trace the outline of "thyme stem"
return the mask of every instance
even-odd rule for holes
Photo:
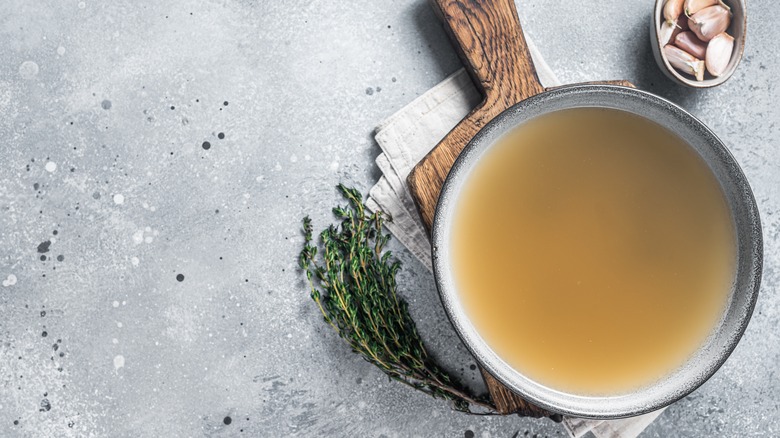
[[[434,397],[451,401],[455,410],[481,415],[497,414],[495,407],[488,398],[470,394],[429,355],[408,311],[408,305],[397,293],[395,277],[401,266],[384,247],[391,237],[383,233],[383,216],[381,212],[368,214],[362,201],[362,195],[356,190],[339,184],[338,189],[348,202],[347,206],[332,209],[340,222],[337,226],[331,225],[319,234],[319,243],[314,243],[311,220],[306,216],[303,221],[304,246],[299,257],[299,264],[309,283],[311,297],[316,303],[324,319],[351,348],[390,377]],[[478,406],[486,412],[472,412],[471,406]],[[324,251],[317,257],[319,247]]]

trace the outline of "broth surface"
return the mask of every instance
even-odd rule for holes
[[[651,383],[678,367],[700,347],[723,315],[735,273],[736,244],[732,219],[718,182],[704,161],[687,143],[661,126],[633,114],[611,109],[580,108],[556,112],[531,120],[498,140],[481,158],[465,182],[457,204],[451,234],[451,260],[455,282],[466,313],[484,340],[505,362],[532,379],[552,388],[583,395],[620,394]]]

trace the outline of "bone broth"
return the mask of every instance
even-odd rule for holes
[[[499,139],[479,160],[465,182],[458,199],[451,234],[451,262],[456,286],[467,315],[482,338],[506,363],[533,380],[552,388],[584,395],[620,394],[651,383],[678,367],[699,348],[722,317],[735,273],[736,244],[732,218],[719,184],[707,165],[687,143],[661,126],[631,113],[610,109],[580,108],[551,113],[527,122]]]

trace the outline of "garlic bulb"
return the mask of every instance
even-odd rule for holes
[[[719,5],[714,5],[701,10],[695,13],[689,20],[689,26],[699,39],[705,42],[710,40],[717,35],[725,31],[729,27],[731,19],[731,13],[729,9]]]
[[[730,9],[722,0],[685,0],[684,7],[684,11],[687,16],[691,16],[700,10],[714,5],[719,4],[725,8]]]
[[[660,45],[664,46],[670,43],[678,35],[679,29],[677,25],[677,20],[670,22],[665,20],[661,25],[658,35],[660,41]]]
[[[725,71],[731,58],[734,44],[734,38],[724,32],[713,37],[707,46],[705,61],[707,71],[712,75],[716,77],[722,75]]]
[[[702,81],[704,77],[705,66],[705,62],[678,48],[672,45],[668,45],[663,48],[663,52],[666,58],[673,67],[683,72],[691,75],[695,77],[697,81]]]
[[[663,11],[666,22],[672,22],[676,20],[682,14],[683,10],[683,6],[684,0],[666,0]]]
[[[700,59],[704,59],[707,49],[707,43],[702,41],[691,31],[685,31],[687,32],[682,32],[677,35],[674,40],[674,45],[679,48]]]

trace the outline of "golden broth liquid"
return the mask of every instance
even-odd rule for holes
[[[509,365],[530,378],[551,388],[584,395],[620,394],[650,384],[683,364],[702,344],[722,318],[735,274],[736,243],[732,218],[716,178],[696,152],[679,137],[649,120],[619,110],[582,108],[556,112],[532,120],[501,138],[480,160],[466,180],[456,210],[451,237],[451,259],[456,285],[467,315],[488,345]]]

